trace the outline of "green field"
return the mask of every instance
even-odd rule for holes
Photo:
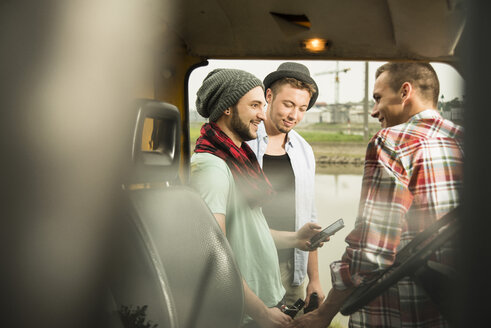
[[[354,125],[349,128],[344,124],[315,124],[295,129],[308,143],[331,142],[339,142],[343,143],[348,142],[353,142],[358,143],[364,141],[362,134],[362,129],[361,125]],[[190,128],[190,137],[191,143],[194,143],[201,133],[199,131],[202,123],[191,123]],[[370,126],[368,131],[375,131],[375,127]]]
[[[191,123],[190,126],[190,141],[193,145],[195,143],[197,139],[200,135],[200,128],[202,124],[203,123],[196,124],[198,123]]]
[[[320,142],[363,142],[363,135],[346,134],[343,132],[314,131],[308,130],[298,130],[297,128],[297,132],[309,143]]]

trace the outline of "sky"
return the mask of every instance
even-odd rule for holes
[[[216,68],[235,68],[245,70],[252,73],[262,80],[271,72],[275,70],[285,60],[209,60],[209,65],[204,67],[197,68],[190,76],[189,89],[189,102],[191,110],[195,108],[196,93],[200,86],[203,80],[210,71]],[[365,62],[361,61],[338,61],[339,70],[350,68],[348,72],[339,73],[339,103],[352,102],[358,102],[364,99],[364,88]],[[307,66],[319,87],[319,93],[318,102],[334,103],[335,95],[335,74],[330,74],[316,75],[323,72],[336,70],[336,61],[327,61],[311,60],[309,61],[296,61]],[[443,94],[445,102],[457,97],[462,99],[464,92],[464,83],[460,74],[452,67],[446,64],[436,63],[432,63],[440,81],[440,98]],[[369,97],[371,98],[375,76],[376,69],[386,62],[369,62]]]

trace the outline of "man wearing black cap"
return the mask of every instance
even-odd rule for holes
[[[299,63],[291,62],[285,62],[280,65],[277,70],[267,75],[264,81],[266,98],[268,105],[266,114],[267,118],[259,127],[257,139],[248,142],[276,192],[272,201],[264,205],[263,212],[271,228],[276,230],[295,231],[308,222],[317,222],[314,201],[315,158],[311,146],[296,132],[292,130],[302,119],[306,111],[313,106],[318,96],[318,88],[307,67]],[[315,292],[322,302],[324,295],[319,281],[317,251],[307,252],[297,249],[286,249],[278,251],[283,284],[286,289],[285,301],[291,305],[299,298],[305,299],[307,307],[311,295]],[[306,278],[308,274],[308,285]]]
[[[202,127],[191,162],[191,185],[196,188],[214,215],[226,236],[233,251],[243,279],[246,316],[243,323],[248,327],[282,327],[292,319],[275,307],[283,298],[285,291],[282,285],[276,249],[297,247],[309,251],[309,239],[320,230],[320,226],[310,222],[296,232],[276,231],[269,229],[261,208],[274,192],[271,185],[260,167],[254,154],[244,141],[256,138],[258,125],[265,118],[263,110],[265,103],[263,84],[256,76],[241,70],[231,69],[216,69],[209,73],[197,93],[196,105],[199,114],[211,121]]]

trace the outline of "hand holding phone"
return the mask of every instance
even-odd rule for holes
[[[333,223],[317,234],[313,236],[310,240],[311,246],[309,246],[313,249],[318,247],[321,242],[325,241],[325,239],[333,235],[338,231],[344,227],[344,222],[342,218]]]

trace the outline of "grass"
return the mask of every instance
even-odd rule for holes
[[[329,123],[323,122],[321,123],[313,123],[305,126],[301,129],[313,130],[334,131],[346,130],[349,125],[346,123]],[[350,126],[351,130],[354,131],[362,132],[364,128],[364,123],[351,123]],[[375,130],[375,131],[380,129],[380,124],[371,122],[368,125],[369,130]]]
[[[334,133],[325,131],[318,131],[300,130],[296,130],[308,143],[319,142],[362,142],[364,137],[360,135],[346,134],[342,132],[338,132]]]
[[[363,136],[360,135],[348,134],[343,131],[347,127],[344,125],[335,128],[334,130],[332,125],[329,130],[324,127],[326,126],[316,126],[316,129],[295,129],[306,141],[310,143],[317,142],[363,142]],[[191,123],[190,128],[190,140],[193,144],[200,135],[200,128],[203,123]],[[324,129],[319,129],[322,127]]]
[[[198,123],[192,122],[194,123],[190,123],[190,141],[191,143],[195,143],[197,139],[200,135],[200,130],[203,123]]]

